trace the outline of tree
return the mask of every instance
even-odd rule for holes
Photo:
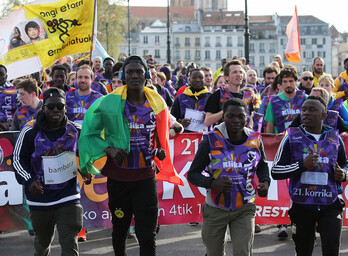
[[[119,44],[124,41],[126,36],[125,31],[127,31],[127,10],[125,6],[120,5],[118,0],[115,4],[109,4],[109,0],[97,0],[97,19],[98,21],[97,38],[108,52],[109,55],[116,58],[119,54]]]
[[[25,0],[5,0],[1,6],[0,4],[0,20],[1,20],[10,14],[12,8],[18,6],[22,4],[25,4],[31,1]]]

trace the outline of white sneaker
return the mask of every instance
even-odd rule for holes
[[[282,239],[284,239],[288,237],[287,229],[285,225],[281,225],[278,231],[278,232],[277,236]]]

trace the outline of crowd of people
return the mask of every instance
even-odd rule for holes
[[[199,132],[205,134],[187,176],[192,185],[208,189],[203,211],[202,238],[208,255],[224,255],[228,227],[234,255],[251,255],[254,233],[262,230],[255,222],[255,196],[266,197],[272,179],[289,179],[289,192],[292,202],[289,212],[296,255],[311,255],[315,241],[315,229],[320,233],[323,255],[338,255],[339,251],[344,203],[341,183],[347,179],[347,160],[343,143],[338,134],[348,131],[348,58],[344,60],[345,71],[334,80],[332,76],[324,73],[324,58],[316,57],[313,61],[313,71],[303,71],[300,77],[295,66],[283,64],[281,56],[276,54],[273,62],[263,70],[263,79],[246,62],[244,58],[222,59],[220,68],[213,73],[210,67],[179,61],[176,66],[156,63],[150,54],[146,59],[136,55],[116,61],[112,57],[75,60],[70,55],[44,71],[8,81],[6,67],[0,64],[0,131],[15,130],[20,131],[13,153],[13,166],[18,182],[24,186],[33,228],[35,255],[48,255],[56,226],[64,255],[78,255],[78,240],[86,240],[86,230],[83,226],[77,171],[76,155],[80,157],[81,174],[85,183],[90,184],[94,174],[101,173],[108,177],[107,187],[113,227],[112,240],[115,255],[126,255],[126,242],[133,217],[135,222],[135,231],[140,247],[140,255],[155,255],[158,207],[156,178],[179,185],[183,184],[171,162],[167,136],[173,137],[180,133]],[[270,171],[268,167],[261,137],[262,133],[285,134]],[[279,224],[278,238],[288,238],[287,225]],[[103,169],[97,171],[91,163],[104,159]],[[255,172],[259,182],[254,180]]]

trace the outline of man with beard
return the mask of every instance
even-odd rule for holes
[[[21,33],[18,27],[16,26],[15,26],[11,34],[10,40],[10,44],[8,46],[8,50],[21,46],[25,45],[25,43],[21,38]]]
[[[203,131],[188,130],[187,127],[191,124],[192,118],[188,119],[186,113],[187,109],[192,109],[190,110],[196,111],[203,112],[207,101],[211,94],[207,88],[204,84],[204,73],[202,69],[193,69],[190,75],[190,86],[186,88],[184,92],[175,99],[174,104],[172,108],[171,113],[177,120],[178,122],[182,124],[185,129],[185,132],[191,131],[192,132],[201,132]],[[200,122],[204,123],[204,116]]]
[[[308,71],[306,71],[302,73],[301,78],[301,82],[298,88],[299,90],[303,90],[308,95],[310,95],[311,91],[314,86],[314,78],[312,73]]]
[[[326,74],[323,72],[324,68],[324,60],[320,57],[316,57],[315,59],[314,57],[312,68],[313,66],[313,70],[312,72],[314,79],[314,86],[317,87],[318,87],[319,83],[318,82],[321,75]]]
[[[306,96],[304,91],[296,91],[296,82],[298,79],[298,74],[296,68],[292,65],[286,65],[280,73],[281,87],[283,88],[283,92],[279,94],[272,97],[266,111],[265,120],[267,123],[265,130],[266,133],[274,133],[276,134],[284,132],[287,127],[289,126],[296,116],[300,114],[300,110]]]
[[[83,120],[84,116],[88,109],[94,102],[94,101],[103,96],[98,92],[91,90],[91,85],[93,77],[93,72],[89,66],[82,66],[76,71],[76,76],[77,90],[71,91],[66,93],[67,114],[66,114],[69,120],[76,122],[82,125]]]
[[[98,56],[94,58],[93,63],[93,71],[95,75],[95,77],[101,77],[103,72],[104,72],[104,70],[102,66],[102,58],[99,56]]]

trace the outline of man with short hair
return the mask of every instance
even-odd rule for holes
[[[271,86],[275,78],[278,74],[278,70],[273,66],[268,66],[264,68],[263,73],[264,80],[264,84],[258,86],[257,89],[258,92],[261,93],[262,98],[268,95],[269,91],[271,88]]]
[[[256,71],[252,69],[249,69],[246,73],[246,86],[252,88],[255,92],[257,87],[258,84],[257,79],[258,79]]]
[[[314,79],[314,86],[317,87],[318,87],[319,83],[319,79],[321,75],[326,74],[323,72],[324,68],[324,62],[323,58],[319,57],[315,57],[317,58],[314,58],[312,68],[313,66],[313,70],[312,72]]]
[[[271,173],[274,180],[287,179],[289,186],[289,192],[292,203],[289,213],[293,231],[292,235],[295,245],[296,255],[312,255],[315,242],[316,230],[320,233],[322,253],[322,255],[339,255],[341,233],[343,216],[342,212],[344,208],[345,203],[341,195],[343,191],[341,182],[347,181],[347,161],[344,144],[337,131],[328,126],[323,125],[323,121],[327,114],[325,101],[321,97],[315,96],[309,96],[302,105],[301,110],[301,119],[303,124],[299,128],[292,127],[287,129],[287,134],[283,139],[275,156]]]
[[[223,111],[223,106],[224,102],[230,98],[239,98],[249,102],[249,112],[253,111],[253,107],[252,100],[248,97],[250,96],[249,92],[241,93],[240,88],[242,83],[243,75],[243,71],[242,64],[237,60],[232,60],[224,65],[224,76],[227,83],[225,88],[220,88],[213,93],[209,98],[207,102],[204,110],[206,113],[204,124],[208,127],[220,121],[222,117]]]
[[[200,143],[196,154],[187,176],[190,183],[196,186],[207,188],[207,194],[204,206],[203,216],[202,239],[205,246],[207,256],[225,256],[225,235],[227,226],[230,227],[233,255],[240,255],[247,256],[252,255],[252,247],[254,235],[255,215],[256,207],[254,203],[258,192],[259,197],[266,197],[270,182],[268,166],[266,160],[260,133],[252,131],[245,127],[248,115],[248,105],[239,98],[233,98],[226,101],[223,107],[223,122],[215,127],[214,131],[207,134]],[[255,172],[260,182],[257,186],[254,179]],[[210,175],[203,174],[204,169]]]
[[[43,92],[49,88],[51,87],[55,87],[60,89],[66,92],[71,91],[76,89],[70,85],[67,84],[67,70],[65,66],[60,64],[58,64],[53,66],[50,74],[52,78],[52,80],[44,84],[43,83],[42,90]]]
[[[161,96],[151,89],[146,87],[146,79],[149,79],[147,62],[140,56],[131,56],[125,60],[122,70],[122,76],[127,85],[118,88],[110,94],[98,100],[98,104],[93,104],[86,114],[79,143],[80,163],[82,172],[101,173],[92,166],[93,162],[106,156],[106,163],[102,170],[103,175],[108,177],[107,186],[109,201],[109,206],[112,217],[113,230],[112,235],[112,241],[115,255],[126,255],[126,239],[133,215],[135,220],[135,231],[140,247],[140,255],[156,255],[156,246],[155,241],[158,213],[158,200],[156,179],[182,185],[183,183],[176,172],[171,162],[168,137],[169,127],[169,115],[167,107]],[[160,171],[157,175],[154,166],[154,161]],[[93,148],[91,151],[91,143],[93,143]]]
[[[200,68],[203,70],[204,74],[204,86],[210,91],[211,91],[213,83],[212,82],[213,80],[211,68],[207,66],[204,66]]]
[[[296,82],[298,78],[297,68],[292,65],[286,65],[280,73],[281,85],[283,89],[283,92],[279,94],[272,97],[266,111],[265,120],[267,123],[265,130],[266,133],[274,133],[276,134],[284,132],[287,127],[289,126],[296,116],[300,114],[300,110],[306,96],[304,91],[296,91]]]
[[[93,71],[95,75],[95,77],[100,76],[101,76],[104,71],[104,68],[102,66],[103,61],[101,57],[100,56],[96,56],[93,61]]]
[[[301,76],[301,82],[298,88],[299,90],[303,90],[308,95],[310,94],[312,89],[314,86],[314,78],[312,73],[308,71],[304,71]]]
[[[334,83],[335,85],[335,86],[332,91],[333,93],[337,93],[336,94],[335,98],[337,99],[344,98],[342,99],[347,99],[348,95],[348,58],[346,58],[343,63],[344,63],[344,67],[345,71],[341,73],[339,77],[335,79]]]
[[[22,130],[16,142],[13,154],[13,166],[18,183],[24,185],[27,199],[26,200],[30,210],[30,216],[35,233],[34,244],[34,255],[49,255],[51,245],[54,237],[55,225],[59,235],[59,241],[62,250],[61,255],[78,255],[78,251],[77,236],[82,226],[83,220],[83,209],[80,203],[80,190],[77,178],[78,169],[76,161],[77,145],[79,134],[79,130],[74,124],[67,120],[66,114],[65,95],[63,90],[53,87],[46,90],[43,94],[43,108],[37,113],[36,120],[30,122]],[[91,175],[83,175],[86,184],[91,183]]]
[[[183,66],[183,61],[181,60],[180,59],[177,63],[177,67],[176,68],[173,72],[173,75],[177,75],[178,72],[182,69],[184,65]]]
[[[12,124],[10,130],[21,130],[26,123],[34,119],[37,113],[41,109],[43,102],[38,97],[38,89],[36,80],[32,79],[27,79],[20,82],[16,85],[16,89],[22,104],[16,111],[13,119]]]
[[[77,90],[71,91],[66,93],[66,100],[67,110],[66,114],[69,120],[78,123],[82,125],[83,120],[84,116],[88,109],[98,98],[103,97],[100,93],[91,89],[92,80],[94,79],[93,72],[89,66],[82,66],[76,70],[76,76]]]
[[[185,132],[203,132],[196,130],[189,130],[188,127],[191,123],[192,120],[186,117],[186,113],[187,109],[193,110],[195,112],[203,112],[207,101],[211,94],[204,84],[205,80],[204,71],[201,69],[195,69],[191,71],[190,78],[190,86],[186,88],[184,92],[177,97],[174,102],[173,106],[171,110],[171,114],[175,117],[178,122],[182,124],[185,129]],[[208,132],[207,128],[204,132]],[[204,122],[204,119],[199,121]]]
[[[7,68],[3,65],[0,64],[0,131],[7,131],[9,128],[13,119],[15,111],[16,111],[17,107],[21,105],[18,95],[16,92],[15,87],[8,81],[7,80]]]

